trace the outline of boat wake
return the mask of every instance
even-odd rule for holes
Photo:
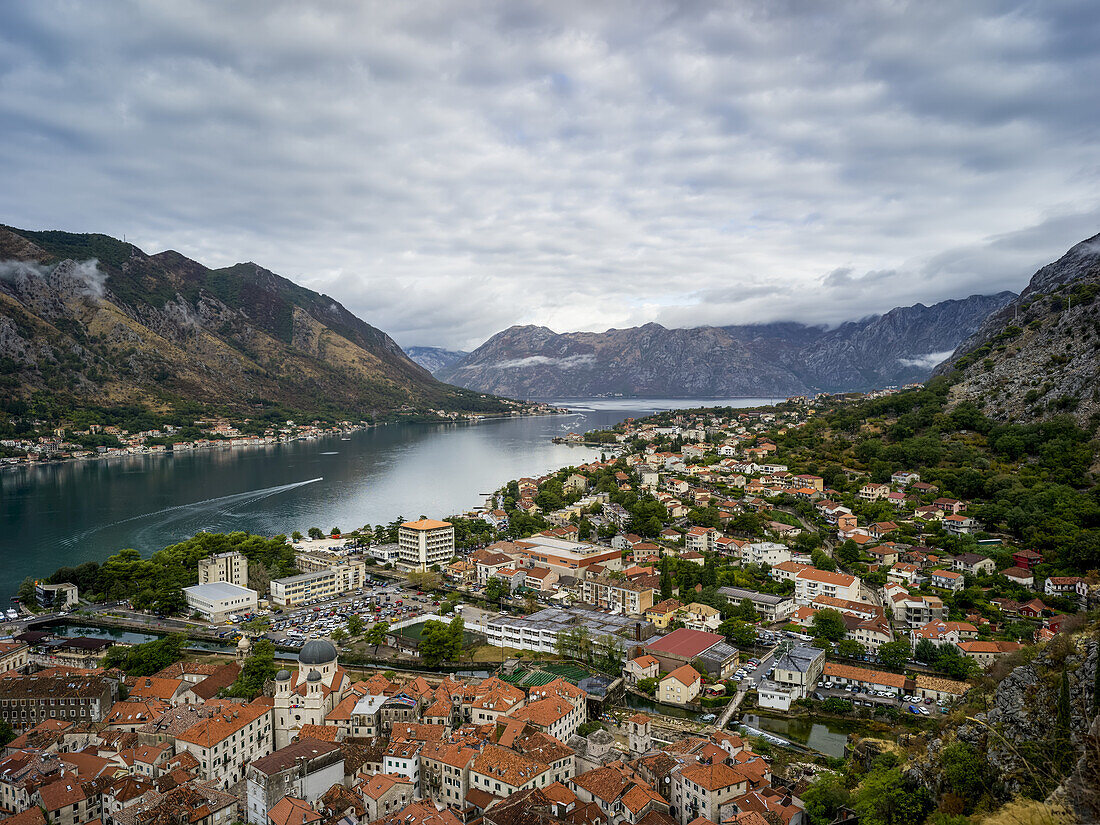
[[[98,532],[119,525],[161,517],[156,525],[149,527],[163,527],[180,520],[205,512],[211,515],[228,515],[243,505],[255,503],[266,498],[321,481],[324,477],[318,477],[313,479],[206,499],[181,505],[176,505],[122,519],[92,528],[69,537],[58,542],[59,546],[71,546]]]

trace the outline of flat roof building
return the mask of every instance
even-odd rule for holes
[[[257,591],[227,582],[212,582],[184,588],[183,591],[189,608],[203,616],[208,621],[216,623],[223,621],[232,614],[245,613],[255,610],[257,606]]]
[[[588,632],[588,638],[599,647],[603,637],[610,636],[623,641],[624,648],[651,635],[653,631],[653,624],[640,618],[634,618],[582,608],[548,608],[527,616],[501,616],[490,619],[485,629],[489,644],[524,650],[551,653],[556,652],[559,634],[583,626]]]
[[[398,563],[420,570],[425,570],[434,565],[441,565],[453,559],[455,549],[454,540],[454,528],[450,523],[431,519],[422,519],[401,524],[398,531]]]

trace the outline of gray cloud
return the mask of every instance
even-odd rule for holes
[[[600,329],[657,321],[668,326],[790,320],[830,324],[903,305],[1023,286],[1032,271],[1100,228],[1100,51],[1100,19],[1092,2],[862,2],[811,4],[673,2],[389,3],[211,2],[78,4],[43,0],[0,7],[0,220],[17,226],[124,234],[150,252],[171,247],[214,266],[250,259],[335,298],[403,343],[470,348],[510,323],[538,323],[557,330]]]

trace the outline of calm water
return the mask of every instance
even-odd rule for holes
[[[860,732],[863,728],[858,721],[832,720],[815,721],[803,717],[797,718],[786,718],[746,714],[741,718],[745,724],[803,745],[830,756],[844,757],[848,733]]]
[[[510,480],[598,458],[599,450],[550,443],[552,436],[609,426],[628,417],[703,404],[744,407],[768,403],[773,399],[664,400],[660,399],[568,399],[559,403],[577,411],[573,415],[449,425],[387,425],[353,434],[348,442],[336,437],[278,445],[75,462],[0,471],[0,596],[5,602],[25,577],[50,575],[57,567],[102,559],[122,548],[134,547],[145,555],[205,529],[213,532],[243,530],[270,536],[315,527],[348,529],[388,522],[397,516],[446,516],[483,504],[484,496]]]

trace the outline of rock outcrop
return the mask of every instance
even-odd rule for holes
[[[953,402],[969,401],[978,405],[991,418],[1002,421],[1029,422],[1063,414],[1072,415],[1081,425],[1094,431],[1100,423],[1100,234],[1074,246],[1061,259],[1040,269],[1020,296],[990,315],[978,331],[961,344],[949,360],[938,368],[938,374],[960,373],[951,396]]]

